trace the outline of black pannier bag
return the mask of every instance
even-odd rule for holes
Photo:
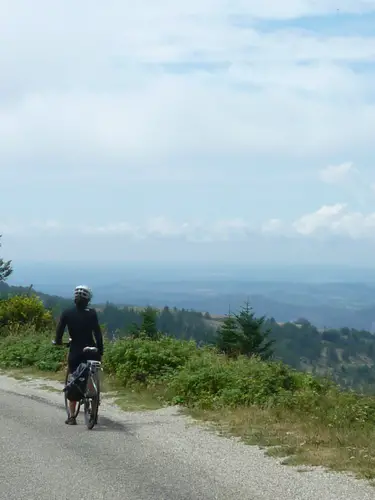
[[[89,370],[88,364],[82,362],[77,368],[70,376],[66,385],[63,390],[66,394],[69,401],[80,401],[84,397],[88,380]]]

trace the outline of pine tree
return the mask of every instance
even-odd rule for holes
[[[241,346],[243,338],[242,333],[239,329],[235,316],[229,311],[225,318],[221,327],[217,330],[216,344],[219,350],[229,356],[238,356],[241,351]]]
[[[11,266],[11,261],[6,261],[0,258],[0,282],[2,282],[6,280],[11,274],[13,271],[12,267]],[[3,235],[0,235],[0,239],[2,236]],[[1,246],[1,241],[0,243],[0,248]]]
[[[241,348],[241,353],[249,356],[253,355],[257,355],[264,359],[269,359],[273,354],[272,344],[274,344],[274,340],[267,340],[271,331],[272,330],[264,328],[265,316],[257,318],[255,314],[247,301],[238,314],[235,314],[236,322],[242,333]]]
[[[235,357],[241,354],[249,356],[256,355],[264,359],[269,359],[273,354],[272,346],[275,341],[267,339],[271,330],[265,328],[265,317],[256,318],[254,312],[247,301],[237,314],[228,313],[222,325],[217,332],[216,343],[219,350],[232,357]]]
[[[150,339],[156,340],[159,336],[157,325],[157,311],[148,305],[141,313],[142,318],[141,331]]]
[[[126,329],[126,335],[134,339],[137,338],[139,338],[141,336],[141,332],[140,328],[138,324],[134,322],[132,322]]]

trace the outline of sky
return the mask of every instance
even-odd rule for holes
[[[116,262],[171,261],[292,263],[329,263],[373,265],[375,238],[375,0],[263,0],[191,0],[187,2],[144,0],[138,3],[127,0],[90,1],[0,0],[0,212],[1,256],[18,261],[63,261]]]

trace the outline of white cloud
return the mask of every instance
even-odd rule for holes
[[[365,174],[360,171],[352,162],[345,162],[337,165],[332,165],[320,170],[318,174],[321,181],[332,186],[340,186],[341,190],[341,196],[345,196],[346,199],[352,203],[363,212],[368,211],[373,205],[372,187]]]
[[[327,205],[323,206],[315,212],[310,214],[307,214],[301,217],[293,223],[293,226],[297,232],[303,235],[310,235],[319,229],[324,228],[330,228],[334,222],[338,220],[342,215],[346,207],[344,204],[337,204],[333,205]]]
[[[350,239],[372,238],[375,242],[375,212],[366,213],[350,210],[347,204],[324,205],[314,212],[303,215],[290,223],[277,219],[270,219],[259,226],[242,219],[233,219],[210,221],[174,221],[166,217],[157,217],[147,220],[142,224],[138,224],[128,221],[121,221],[107,224],[86,226],[82,225],[66,225],[53,221],[36,221],[25,224],[13,221],[9,222],[4,221],[0,226],[4,234],[25,238],[36,237],[41,234],[60,237],[68,235],[72,238],[98,238],[102,240],[109,238],[124,238],[130,241],[165,240],[178,240],[193,243],[204,243],[215,242],[220,243],[253,241],[264,236],[279,237],[300,237],[304,239],[309,239],[318,236],[338,236]]]
[[[135,2],[114,0],[109,3],[39,0],[37,10],[29,0],[21,0],[3,5],[0,18],[0,142],[2,158],[0,169],[2,183],[20,188],[17,196],[5,194],[2,213],[18,213],[19,221],[4,221],[0,232],[21,235],[75,235],[85,241],[133,240],[146,246],[145,239],[187,241],[250,241],[259,235],[296,235],[303,239],[319,234],[339,234],[355,238],[373,234],[372,199],[363,201],[369,184],[353,166],[372,156],[375,109],[374,35],[342,35],[340,14],[375,12],[375,0],[314,0],[259,1],[251,0],[194,0],[184,3],[168,0]],[[347,186],[346,205],[330,204],[321,194],[306,188],[306,181],[316,163],[333,163],[318,174],[326,184]],[[332,35],[323,34],[314,19],[309,30],[298,28],[298,18],[330,14]],[[71,223],[77,219],[70,207],[83,203],[88,220],[85,227]],[[312,202],[325,205],[315,213],[303,215]],[[58,199],[66,192],[67,208],[63,214]],[[353,158],[353,162],[339,164],[338,158]],[[306,206],[297,194],[306,190]],[[48,214],[52,221],[43,223],[43,214]],[[41,221],[28,224],[29,215]],[[293,175],[292,197],[289,182]],[[294,18],[293,25],[282,23]]]
[[[334,205],[327,205],[323,206],[314,213],[307,214],[301,217],[293,223],[293,227],[297,233],[306,236],[312,236],[315,234],[336,235],[345,236],[351,238],[375,238],[375,212],[366,214],[361,212],[350,211],[345,204],[336,204]]]
[[[255,233],[256,228],[242,219],[232,219],[202,222],[203,221],[189,221],[177,222],[164,217],[157,217],[147,220],[142,225],[127,221],[123,221],[101,225],[82,226],[78,224],[74,225],[66,225],[51,221],[40,221],[24,224],[13,221],[11,223],[4,221],[0,226],[6,229],[6,233],[26,237],[40,233],[61,234],[59,235],[70,234],[74,237],[78,235],[101,237],[105,238],[111,236],[125,237],[136,240],[144,240],[150,238],[167,239],[174,238],[183,239],[190,242],[243,240]]]
[[[335,184],[340,183],[348,179],[349,175],[357,171],[354,166],[351,162],[347,162],[337,165],[331,165],[319,171],[319,176],[322,181],[328,184]]]
[[[0,221],[0,234],[2,233],[5,235],[26,235],[30,234],[48,232],[53,233],[57,233],[64,229],[64,226],[57,221],[53,220],[44,220],[46,221],[38,220],[25,221],[15,220],[4,220],[4,219]]]
[[[82,233],[86,235],[107,235],[105,236],[112,235],[127,235],[132,237],[136,237],[138,233],[138,227],[134,226],[127,222],[121,222],[117,223],[111,223],[106,225],[98,226],[88,226],[82,228]]]
[[[366,101],[373,92],[375,81],[373,74],[355,72],[347,63],[355,61],[371,61],[375,50],[375,37],[324,36],[311,32],[284,29],[262,32],[256,23],[258,19],[291,19],[303,15],[337,13],[337,1],[290,0],[282,3],[235,0],[231,3],[209,0],[184,4],[164,0],[155,4],[149,1],[138,4],[116,0],[104,7],[97,2],[42,2],[37,10],[27,0],[7,5],[0,18],[0,64],[2,68],[2,80],[0,84],[0,139],[3,161],[0,171],[13,178],[33,165],[35,175],[43,176],[47,168],[54,177],[59,170],[61,176],[74,177],[103,172],[103,164],[117,176],[132,175],[134,169],[150,177],[185,155],[213,157],[236,155],[277,154],[287,156],[322,155],[352,148],[362,149],[372,143],[375,124],[375,107]],[[349,1],[340,2],[340,13],[375,11],[375,2]],[[200,70],[188,71],[183,65],[200,64]],[[172,72],[170,64],[179,65],[180,73]],[[214,74],[210,69],[212,63],[220,68]]]
[[[263,233],[270,234],[282,234],[285,230],[285,224],[280,219],[274,218],[267,221],[261,226],[261,230]]]
[[[252,230],[250,225],[241,219],[221,220],[207,223],[187,221],[179,223],[171,221],[165,217],[157,217],[151,219],[142,225],[133,225],[126,222],[122,222],[99,227],[91,227],[84,229],[84,234],[91,234],[107,236],[111,234],[124,235],[137,239],[156,238],[177,238],[192,242],[226,241],[242,239],[248,237]]]

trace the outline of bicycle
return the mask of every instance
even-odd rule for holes
[[[90,430],[98,423],[98,412],[100,404],[100,380],[99,373],[101,369],[101,362],[88,359],[85,363],[87,364],[88,374],[85,391],[82,395],[82,398],[76,403],[76,410],[73,416],[75,418],[78,416],[82,403],[84,408],[84,417],[86,426]],[[67,397],[67,391],[64,390],[64,399],[65,407],[68,417],[70,416],[69,401]],[[82,352],[89,353],[97,353],[98,349],[95,347],[85,347]],[[70,375],[68,366],[65,379],[65,388],[68,384]],[[66,347],[70,347],[70,342],[62,344]]]
[[[88,377],[85,395],[83,399],[84,409],[84,415],[86,426],[90,430],[98,423],[98,414],[100,403],[100,380],[99,373],[101,369],[101,362],[96,360],[87,360],[88,370]],[[98,349],[95,347],[85,347],[82,352],[88,352],[97,353]]]

